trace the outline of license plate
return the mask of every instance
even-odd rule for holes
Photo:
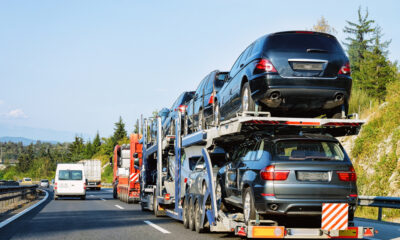
[[[300,171],[298,172],[297,173],[297,179],[301,181],[321,181],[325,182],[329,181],[329,172],[322,172]]]
[[[317,71],[321,71],[323,68],[323,63],[311,63],[297,62],[293,62],[292,65],[294,70],[306,70]]]

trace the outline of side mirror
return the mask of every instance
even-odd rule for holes
[[[85,179],[85,184],[88,185],[88,179]]]
[[[113,161],[113,157],[111,157],[110,156],[109,161],[112,166],[113,162],[112,159]]]
[[[136,151],[133,155],[133,158],[138,158],[138,153]]]

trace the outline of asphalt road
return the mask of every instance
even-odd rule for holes
[[[171,239],[175,240],[184,239],[240,239],[231,234],[207,233],[199,234],[184,228],[181,222],[176,221],[167,217],[156,218],[151,212],[142,212],[138,204],[127,204],[113,199],[111,189],[104,189],[100,191],[88,191],[86,200],[67,198],[56,201],[52,200],[52,194],[51,192],[48,200],[44,204],[0,230],[0,239],[110,239]],[[380,223],[376,221],[370,221],[358,220],[356,225],[373,226],[380,232],[372,239],[391,239],[400,238],[400,224],[392,224]]]

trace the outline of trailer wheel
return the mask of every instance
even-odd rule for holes
[[[203,226],[201,226],[201,219],[203,210],[201,205],[200,207],[200,200],[203,198],[198,198],[198,199],[195,204],[194,212],[195,212],[194,216],[194,220],[195,230],[198,234],[199,233],[203,232]]]
[[[224,203],[223,198],[224,196],[223,191],[221,185],[222,184],[218,181],[216,188],[216,199],[217,207],[220,209],[224,212],[226,212],[230,210]]]
[[[184,226],[187,230],[189,227],[189,208],[188,197],[185,197],[183,203],[184,204],[183,209],[183,215],[182,213],[183,223]]]
[[[191,199],[190,197],[189,205],[189,209],[188,213],[189,212],[188,216],[189,222],[189,229],[193,231],[195,230],[194,217],[194,204],[193,200],[194,202],[193,196]]]
[[[244,190],[243,199],[243,208],[244,220],[247,225],[250,221],[250,220],[254,220],[256,216],[256,213],[254,203],[254,198],[251,189],[249,187]]]

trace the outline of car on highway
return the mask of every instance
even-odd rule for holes
[[[269,112],[274,116],[284,117],[317,117],[325,114],[329,118],[342,118],[347,115],[352,83],[349,60],[337,39],[330,34],[308,31],[288,31],[269,34],[259,38],[251,44],[242,52],[233,65],[225,84],[217,95],[215,114],[216,121],[220,121],[235,117],[237,112],[244,111],[255,111],[257,106],[258,110]]]
[[[283,217],[300,216],[306,219],[321,219],[322,203],[349,203],[349,221],[353,221],[357,200],[356,173],[349,158],[340,143],[334,138],[326,135],[308,134],[300,135],[282,135],[253,137],[237,145],[229,151],[230,161],[219,170],[217,177],[216,198],[222,200],[222,204],[228,209],[233,207],[243,209],[245,223],[255,219],[257,211],[262,217],[266,215],[270,221]]]
[[[213,123],[214,102],[214,98],[225,82],[226,77],[228,76],[228,72],[220,72],[219,70],[215,70],[210,73],[201,81],[196,90],[193,97],[188,104],[186,117],[190,118],[188,120],[190,123],[188,127],[190,129],[196,128],[197,129],[207,129],[207,127]]]
[[[46,188],[50,187],[49,186],[49,180],[47,179],[44,179],[40,180],[40,186]]]
[[[175,135],[175,121],[178,116],[178,111],[181,112],[182,116],[182,121],[184,117],[185,116],[189,101],[193,98],[195,92],[193,91],[186,91],[179,95],[179,96],[172,105],[170,109],[169,108],[169,113],[164,122],[163,123],[163,134],[164,136],[169,135]]]
[[[86,186],[87,184],[85,176],[83,164],[79,163],[59,163],[57,165],[55,178],[54,189],[54,199],[56,200],[60,197],[64,196],[75,197],[80,197],[83,201],[86,197]]]
[[[20,184],[21,185],[33,185],[32,179],[30,178],[23,178]]]

